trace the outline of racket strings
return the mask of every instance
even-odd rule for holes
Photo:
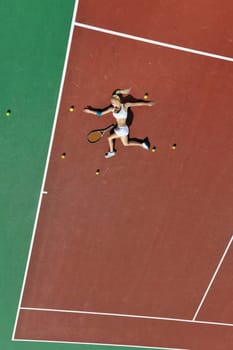
[[[112,124],[107,127],[103,129],[95,130],[90,131],[87,136],[87,138],[88,142],[93,143],[97,142],[98,141],[102,138],[106,131],[110,130],[113,126],[114,128],[114,124]]]
[[[87,140],[91,143],[97,142],[102,136],[102,133],[99,131],[93,131],[89,133],[87,137]]]

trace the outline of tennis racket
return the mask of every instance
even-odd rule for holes
[[[97,142],[104,136],[105,132],[106,132],[111,129],[114,125],[115,124],[112,124],[107,127],[103,129],[94,130],[90,131],[87,135],[87,141],[90,143],[95,143]]]

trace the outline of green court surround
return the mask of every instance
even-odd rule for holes
[[[74,0],[44,0],[40,1],[30,0],[2,0],[0,6],[1,20],[0,24],[1,40],[0,73],[0,198],[0,342],[0,350],[53,350],[82,349],[89,350],[106,349],[116,349],[116,347],[53,343],[19,342],[11,340],[22,284],[33,228],[44,171],[55,112],[65,56],[74,4]],[[7,117],[5,113],[9,108],[12,114]],[[130,348],[118,347],[122,350]]]

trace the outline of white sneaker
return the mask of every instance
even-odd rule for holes
[[[144,141],[142,144],[142,147],[147,150],[149,150],[150,147],[149,146],[148,142]]]
[[[114,156],[115,156],[116,152],[114,150],[113,152],[109,152],[105,153],[105,158],[110,158]]]

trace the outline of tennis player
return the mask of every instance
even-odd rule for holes
[[[83,112],[98,115],[96,116],[101,116],[112,112],[114,118],[116,119],[116,127],[114,127],[113,131],[108,138],[109,146],[109,152],[105,153],[105,158],[110,158],[115,156],[116,152],[114,149],[114,140],[119,137],[124,146],[136,146],[146,149],[144,150],[149,150],[150,145],[148,141],[144,138],[143,142],[138,141],[129,139],[129,129],[126,122],[128,114],[128,108],[132,107],[141,106],[153,106],[155,102],[151,101],[124,102],[124,95],[129,93],[131,89],[118,89],[113,92],[111,99],[111,105],[107,108],[103,110],[95,109],[89,106],[85,108]]]

